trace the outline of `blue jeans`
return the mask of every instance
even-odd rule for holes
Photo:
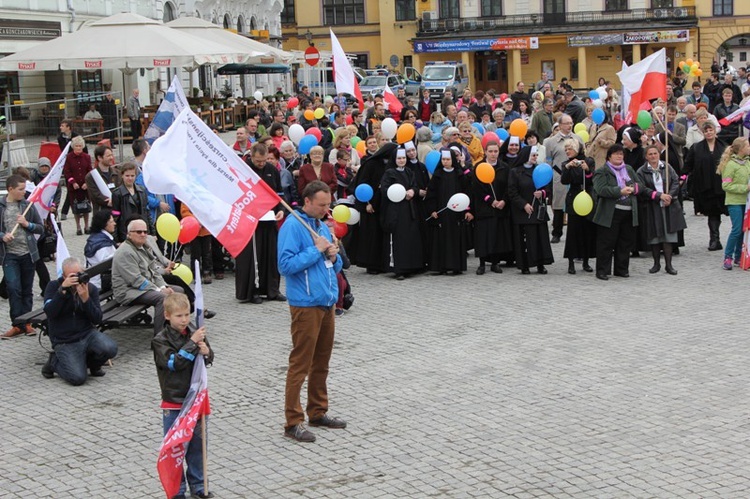
[[[54,354],[51,361],[52,368],[62,379],[75,386],[83,385],[87,378],[87,368],[96,371],[110,359],[116,356],[118,348],[116,342],[108,336],[93,328],[85,337],[76,342],[58,344],[54,346]]]
[[[196,424],[193,435],[186,448],[184,461],[187,465],[187,480],[192,494],[196,495],[204,492],[203,458],[202,453],[201,421],[199,420]],[[163,410],[163,431],[165,436],[179,414],[180,410],[177,409],[173,410]],[[186,490],[185,476],[183,474],[180,487],[180,494],[184,494]]]
[[[732,227],[725,246],[725,258],[732,258],[738,261],[740,260],[742,248],[742,228],[746,205],[728,205],[727,207]]]
[[[6,253],[3,263],[3,268],[10,305],[10,315],[11,321],[18,317],[31,311],[33,307],[33,284],[35,273],[35,265],[31,258],[31,254],[17,255]]]

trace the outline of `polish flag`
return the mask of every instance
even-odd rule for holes
[[[356,77],[343,49],[334,33],[330,29],[332,51],[333,61],[332,59],[334,79],[337,93],[344,93],[349,94],[355,97],[359,104],[359,110],[364,113],[364,101]]]
[[[746,112],[750,111],[750,101],[743,106],[729,115],[718,121],[723,126],[729,126],[733,122],[740,120]]]
[[[628,111],[635,117],[639,110],[651,110],[650,100],[658,98],[667,99],[666,88],[667,79],[666,50],[662,49],[617,73],[623,85],[623,90],[630,94],[630,102]]]
[[[621,109],[620,114],[623,119],[624,123],[628,124],[633,123],[634,118],[629,110],[630,94],[623,85],[622,91],[621,104]],[[628,67],[627,63],[623,61],[622,64],[622,71],[625,71]]]
[[[403,105],[392,91],[387,83],[386,84],[384,90],[383,96],[388,110],[397,122],[400,118],[400,113],[403,107]]]

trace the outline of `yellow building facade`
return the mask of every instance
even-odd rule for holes
[[[700,32],[699,36],[700,60],[705,67],[713,60],[718,60],[717,53],[724,43],[735,37],[745,36],[750,37],[750,1],[744,0],[728,0],[716,2],[697,0],[696,5],[697,11],[700,21]],[[738,66],[750,66],[750,61],[732,61],[731,64]]]

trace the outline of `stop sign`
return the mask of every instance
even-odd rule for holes
[[[305,50],[304,55],[306,63],[312,66],[316,66],[320,59],[320,52],[315,46],[310,46]]]

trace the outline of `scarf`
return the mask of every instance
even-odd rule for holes
[[[631,181],[627,171],[626,164],[624,163],[618,167],[614,165],[608,161],[606,161],[606,164],[614,174],[616,176],[619,188],[622,189],[627,186],[627,182]]]

